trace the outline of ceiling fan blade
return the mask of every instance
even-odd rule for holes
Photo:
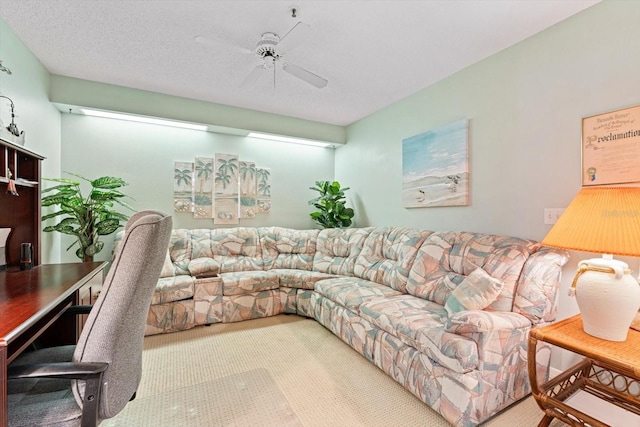
[[[309,25],[299,21],[281,38],[277,46],[279,51],[285,53],[295,49],[305,41],[309,33]]]
[[[276,70],[277,68],[274,63],[273,70],[273,89],[277,88],[276,87]]]
[[[263,64],[261,64],[252,69],[250,73],[246,76],[240,84],[239,87],[244,87],[251,84],[255,83],[263,72],[267,69],[266,68]]]
[[[201,44],[216,47],[220,47],[233,50],[245,54],[252,54],[255,52],[253,50],[240,46],[232,42],[218,37],[197,35],[194,39],[196,42]]]
[[[292,64],[288,64],[284,63],[283,66],[283,70],[296,77],[318,88],[323,88],[327,85],[328,81],[321,77],[302,68]]]

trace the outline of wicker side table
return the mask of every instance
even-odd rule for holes
[[[545,413],[538,426],[548,426],[554,417],[570,425],[577,426],[604,426],[608,425],[568,405],[565,401],[579,390],[587,392],[603,400],[640,416],[640,331],[630,330],[626,341],[620,342],[606,341],[584,333],[581,315],[577,315],[539,329],[533,329],[529,335],[528,358],[529,362],[528,371],[533,395],[538,405]],[[585,357],[582,361],[543,384],[538,384],[535,366],[536,348],[538,341],[547,342]]]

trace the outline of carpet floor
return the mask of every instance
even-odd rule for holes
[[[273,317],[229,324],[217,324],[176,333],[145,337],[142,380],[136,398],[117,416],[102,423],[102,427],[139,426],[169,427],[196,426],[337,426],[405,426],[448,427],[449,423],[317,322],[293,315],[281,315]],[[485,423],[487,427],[535,427],[543,415],[532,398],[528,397]],[[563,424],[554,420],[550,426],[559,427]]]

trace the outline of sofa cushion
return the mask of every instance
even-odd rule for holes
[[[195,279],[191,276],[183,275],[168,277],[159,279],[152,297],[152,305],[188,299],[193,297],[194,293],[194,283]]]
[[[472,340],[446,331],[447,321],[447,314],[444,308],[439,304],[408,295],[399,295],[384,299],[372,300],[360,305],[360,315],[379,328],[395,336],[408,345],[416,349],[441,365],[460,373],[468,372],[478,367],[478,351],[476,343]]]
[[[395,295],[400,295],[401,293],[383,285],[362,279],[353,277],[341,277],[337,278],[318,281],[315,286],[315,291],[321,295],[350,310],[355,313],[359,313],[359,308],[361,304],[367,301],[383,298]]]
[[[249,294],[268,290],[277,289],[279,285],[278,275],[271,271],[245,271],[241,272],[235,272],[221,273],[219,276],[222,281],[224,296]]]
[[[338,277],[335,275],[319,272],[289,269],[272,269],[271,272],[277,274],[281,288],[282,287],[313,290],[316,282],[318,281]]]
[[[297,230],[279,227],[260,227],[258,232],[262,249],[262,255],[265,269],[288,269],[311,270],[313,266],[313,260],[316,250],[317,238],[320,230]]]
[[[444,305],[451,292],[463,281],[464,277],[470,274],[479,267],[486,271],[489,275],[502,281],[504,285],[498,298],[485,309],[489,310],[511,311],[517,282],[527,257],[537,249],[538,245],[534,242],[518,238],[465,232],[435,232],[427,237],[419,250],[410,272],[407,284],[407,293]]]
[[[216,262],[220,273],[238,271],[263,270],[262,250],[259,243],[259,236],[256,228],[246,227],[202,229],[191,230],[192,250],[192,260],[189,266],[189,271],[194,274],[193,264],[202,259],[211,259]],[[200,268],[200,274],[205,272]]]
[[[362,249],[365,239],[374,228],[354,228],[340,229],[332,228],[321,230],[319,233],[313,264],[313,270],[325,273],[347,276],[353,276],[356,258]]]
[[[171,234],[169,246],[169,253],[175,275],[189,275],[188,265],[192,257],[191,235],[189,230],[185,229],[174,229]]]
[[[406,285],[410,269],[415,259],[416,254],[425,239],[430,232],[407,228],[387,227],[374,228],[364,241],[363,247],[356,259],[354,271],[355,276],[385,285],[402,292],[406,292]]]
[[[480,310],[485,308],[494,301],[499,296],[504,283],[497,279],[493,278],[480,268],[476,268],[470,275],[466,276],[460,284],[453,291],[447,299],[445,305],[445,309],[449,315],[464,310]]]
[[[195,277],[212,277],[218,275],[220,272],[220,266],[219,262],[211,258],[203,257],[199,257],[190,261],[188,267],[191,275]]]
[[[170,256],[170,252],[168,251],[167,251],[161,271],[159,277],[161,278],[174,276],[175,275],[175,271],[173,263]]]

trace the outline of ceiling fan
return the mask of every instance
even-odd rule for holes
[[[275,33],[271,32],[264,32],[253,49],[249,49],[236,46],[231,43],[220,39],[201,36],[195,37],[196,42],[211,45],[217,45],[222,44],[246,54],[253,54],[263,62],[252,69],[239,86],[245,86],[254,82],[262,75],[267,72],[273,74],[273,86],[276,87],[276,70],[281,69],[287,73],[317,88],[324,88],[329,81],[301,67],[284,60],[286,52],[288,52],[299,45],[304,35],[310,26],[300,21],[299,21],[282,37]]]

